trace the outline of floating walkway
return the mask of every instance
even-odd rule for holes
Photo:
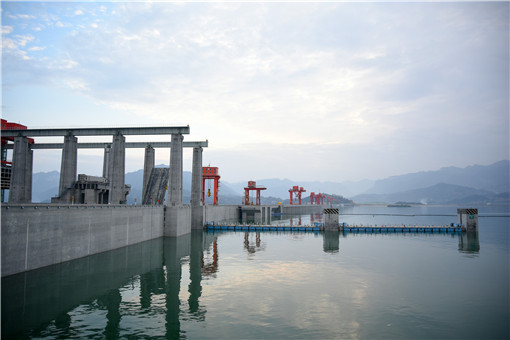
[[[303,226],[293,226],[271,225],[248,225],[226,224],[207,224],[206,227],[207,230],[219,230],[242,231],[289,231],[312,232],[317,232],[321,230],[321,227],[317,226],[309,226],[311,225]]]
[[[341,224],[338,230],[350,233],[424,233],[457,233],[462,231],[461,226],[457,224],[434,226],[377,226],[349,225]],[[310,232],[317,232],[324,229],[322,224],[317,223],[314,225],[295,226],[281,225],[252,225],[230,224],[207,224],[205,229],[210,230],[245,231],[287,231]]]
[[[344,226],[343,228],[344,232],[361,233],[452,233],[461,232],[462,230],[460,226]]]

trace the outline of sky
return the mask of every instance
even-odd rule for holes
[[[223,181],[236,182],[267,178],[286,178],[296,181],[357,181],[453,166],[486,165],[509,158],[509,2],[503,2],[193,2],[2,2],[2,118],[34,128],[144,126],[190,126],[190,134],[184,137],[185,141],[210,141],[203,154],[204,165],[218,166]],[[78,172],[100,176],[102,169],[102,150],[79,150]],[[34,172],[60,170],[61,151],[35,150],[34,155]],[[130,150],[126,153],[126,172],[143,169],[143,150]],[[169,164],[169,149],[157,149],[156,164]],[[164,136],[126,136],[127,141],[170,140]],[[192,150],[184,152],[184,170],[191,170]],[[79,137],[79,141],[111,141],[111,137]],[[60,142],[58,138],[38,138],[36,142]]]

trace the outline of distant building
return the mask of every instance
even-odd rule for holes
[[[83,204],[109,204],[109,197],[110,187],[108,179],[103,177],[90,176],[83,174],[79,174],[78,179],[71,188],[69,188],[63,193],[61,197],[53,197],[51,200],[52,203],[63,203],[70,204],[68,203]],[[130,185],[124,185],[123,197],[119,204],[125,204],[127,200],[126,198],[130,191],[131,187]]]

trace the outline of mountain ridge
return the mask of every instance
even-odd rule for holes
[[[485,166],[481,165],[472,165],[465,168],[451,167],[446,167],[433,171],[425,171],[393,176],[375,181],[369,180],[337,182],[327,181],[293,181],[287,178],[283,179],[266,179],[256,180],[257,184],[266,186],[268,190],[262,191],[262,197],[266,197],[268,202],[288,200],[289,196],[288,190],[296,184],[305,188],[307,197],[311,192],[320,192],[332,195],[340,195],[357,203],[383,200],[388,203],[399,201],[417,201],[424,200],[430,202],[452,202],[452,200],[464,201],[466,197],[478,198],[479,202],[487,202],[492,201],[504,202],[505,195],[509,190],[509,180],[510,172],[508,159]],[[59,171],[33,173],[33,202],[49,202],[52,196],[56,196],[58,192]],[[228,182],[221,179],[219,197],[220,203],[240,203],[244,194],[244,188],[248,182]],[[131,185],[131,191],[128,197],[128,203],[141,202],[143,170],[126,173],[125,183]],[[191,175],[190,171],[183,171],[183,203],[189,203],[191,191]],[[444,191],[442,195],[453,199],[448,201],[437,194],[440,189]],[[456,187],[457,192],[465,194],[464,198],[459,195],[454,195],[452,185]],[[213,197],[206,197],[207,204]],[[210,183],[206,182],[206,192]],[[156,167],[166,166],[161,164]]]

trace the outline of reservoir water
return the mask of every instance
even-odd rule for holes
[[[162,238],[120,249],[20,274],[2,278],[2,339],[226,339],[230,338],[299,339],[434,339],[443,338],[466,339],[510,339],[509,278],[509,209],[505,207],[479,207],[479,230],[478,234],[456,233],[452,234],[398,233],[376,234],[330,232],[197,232],[177,238]],[[424,207],[398,208],[359,206],[341,209],[340,221],[352,224],[406,224],[429,225],[457,222],[456,207]],[[273,223],[309,224],[321,220],[321,215],[279,216]]]

